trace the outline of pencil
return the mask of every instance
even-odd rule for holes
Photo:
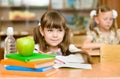
[[[45,54],[45,52],[43,52],[37,49],[35,49],[37,52]]]
[[[65,62],[61,60],[56,58],[56,60],[62,63],[63,64],[65,64]]]

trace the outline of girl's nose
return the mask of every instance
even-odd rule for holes
[[[55,31],[53,34],[54,37],[57,37],[58,36],[58,32]]]
[[[112,22],[109,20],[107,20],[107,23],[110,24]]]

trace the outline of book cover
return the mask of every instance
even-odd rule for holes
[[[58,72],[59,70],[58,69],[54,69],[43,72],[36,72],[22,71],[17,71],[11,70],[7,70],[3,68],[1,71],[1,74],[11,75],[22,76],[36,77],[44,77],[52,75]]]
[[[38,61],[38,60],[51,59],[55,59],[55,55],[49,54],[45,54],[35,53],[31,56],[23,56],[17,53],[12,53],[10,54],[6,54],[6,58],[8,58],[15,59],[27,62]]]
[[[26,62],[18,60],[12,59],[8,59],[10,58],[6,59],[2,59],[0,63],[4,65],[8,65],[17,66],[21,66],[31,68],[38,68],[46,65],[50,66],[48,65],[53,65],[54,63],[54,59],[51,59],[41,60],[33,62]]]
[[[48,70],[54,69],[55,68],[51,66],[47,66],[39,68],[30,68],[19,66],[5,66],[5,69],[8,70],[23,71],[27,71],[36,72],[44,72]]]

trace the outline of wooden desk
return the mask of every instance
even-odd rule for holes
[[[92,49],[94,50],[90,49],[82,49],[83,50],[87,52],[88,52],[89,56],[90,55],[93,62],[94,63],[100,63],[100,49]],[[81,46],[80,44],[76,44],[74,45],[81,49]]]
[[[84,49],[82,50],[86,50],[84,51],[88,52],[89,56],[90,55],[93,62],[94,63],[100,63],[100,50],[96,50],[86,49],[88,50]]]
[[[120,79],[120,63],[96,63],[98,64],[94,64],[93,63],[92,68],[91,70],[81,69],[75,69],[63,68],[59,69],[59,71],[57,73],[52,75],[48,77],[28,77],[20,76],[16,76],[10,75],[12,76],[8,75],[2,74],[0,72],[0,79],[76,79],[74,78],[78,79],[82,79],[80,78],[87,79],[98,79],[96,78],[103,79],[107,79],[105,78],[110,79],[108,78],[113,79]]]

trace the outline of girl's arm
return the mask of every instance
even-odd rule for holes
[[[45,54],[45,52],[43,52],[39,49],[39,45],[37,44],[36,43],[34,50],[35,53],[40,53]]]
[[[76,47],[74,44],[72,44],[69,46],[69,50],[72,54],[76,55],[80,55],[80,57],[82,57],[84,61],[83,63],[91,63],[92,65],[92,61],[90,55],[85,51]]]
[[[99,47],[104,44],[99,43],[92,43],[90,39],[86,39],[83,44],[82,47],[84,49],[90,49],[101,48]]]
[[[100,48],[101,45],[103,45],[103,43],[96,43],[92,41],[96,41],[97,36],[95,32],[91,31],[87,31],[87,37],[84,41],[82,47],[84,49],[94,49],[98,48],[96,49]]]
[[[36,44],[34,50],[35,53],[39,53],[46,54],[53,54],[53,52],[44,52],[39,49],[39,46],[40,45]]]

